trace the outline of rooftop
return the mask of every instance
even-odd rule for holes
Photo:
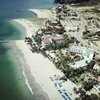
[[[43,36],[42,38],[42,42],[45,44],[52,43],[52,40],[59,41],[59,40],[63,40],[64,39],[63,36],[59,36],[55,35],[56,36],[51,35],[53,36]]]
[[[86,61],[83,59],[83,60],[75,62],[74,64],[69,64],[70,66],[74,68],[78,68],[83,67],[87,65]]]
[[[69,51],[77,53],[82,54],[85,59],[90,58],[88,59],[92,60],[94,53],[94,52],[91,48],[79,46],[70,46],[69,49]]]

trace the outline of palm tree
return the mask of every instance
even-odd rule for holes
[[[86,92],[84,90],[83,91],[81,87],[79,90],[80,94],[80,98],[82,98],[86,96]]]

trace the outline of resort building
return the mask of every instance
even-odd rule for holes
[[[82,54],[85,60],[88,61],[92,60],[94,55],[94,51],[90,48],[78,46],[70,46],[69,49],[70,53],[71,52],[79,54]]]
[[[68,49],[69,51],[77,54],[81,54],[84,58],[83,60],[78,61],[73,64],[72,63],[70,64],[69,65],[74,68],[78,68],[83,67],[87,65],[87,62],[89,62],[93,59],[94,53],[94,51],[90,48],[78,46],[70,46]]]
[[[64,40],[65,39],[61,36],[53,35],[55,36],[43,36],[42,39],[42,47],[45,47],[46,45],[55,44],[55,43],[58,44],[62,43]]]
[[[68,64],[73,68],[77,69],[81,67],[83,67],[87,65],[86,60],[83,59],[83,60],[78,61],[73,64],[71,63],[72,64]]]

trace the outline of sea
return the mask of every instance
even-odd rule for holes
[[[36,96],[31,94],[31,93],[25,82],[25,79],[22,72],[22,68],[20,62],[19,64],[19,60],[17,60],[17,56],[13,50],[11,43],[7,42],[5,43],[0,43],[0,100],[36,100]],[[23,36],[25,32],[24,28],[19,26],[20,25],[13,24],[12,25],[11,20],[16,19],[24,18],[28,18],[37,17],[32,13],[30,12],[26,9],[42,8],[46,9],[47,8],[51,8],[55,6],[56,6],[53,2],[53,0],[0,0],[0,40],[7,41],[19,40],[23,39]]]

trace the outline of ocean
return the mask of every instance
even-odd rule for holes
[[[17,60],[17,56],[16,56],[14,51],[13,50],[11,43],[7,42],[9,43],[0,43],[0,100],[36,100],[34,95],[31,94],[26,84],[25,83],[25,79],[23,75],[21,66],[19,62],[19,60]],[[18,40],[23,39],[23,36],[25,31],[23,27],[19,27],[18,25],[12,24],[11,25],[10,20],[14,19],[23,18],[31,18],[36,16],[34,15],[26,9],[39,8],[50,8],[56,6],[53,4],[53,0],[0,0],[0,40]]]

